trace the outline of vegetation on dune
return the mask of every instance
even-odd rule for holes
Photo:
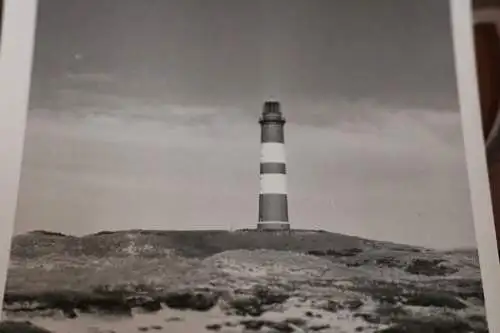
[[[91,314],[104,314],[126,316],[132,316],[132,309],[138,308],[150,312],[156,312],[161,310],[163,304],[173,309],[200,311],[207,311],[214,307],[218,301],[219,295],[214,292],[201,292],[195,291],[173,292],[153,293],[145,294],[128,291],[98,292],[100,291],[79,292],[58,290],[56,291],[47,291],[36,294],[32,293],[5,293],[4,309],[11,312],[28,312],[52,310],[59,310],[68,318],[74,318],[77,316],[76,312]]]
[[[476,299],[479,303],[483,301],[482,287],[477,280],[471,280],[466,284],[464,280],[452,280],[442,281],[448,284],[446,288],[440,288],[438,284],[436,289],[436,282],[434,281],[416,283],[414,282],[391,282],[371,280],[358,280],[351,289],[370,296],[379,303],[386,304],[400,304],[413,306],[430,307],[444,307],[458,310],[466,308],[466,304],[460,300]],[[459,286],[475,288],[475,292],[469,291],[463,293]]]
[[[443,264],[444,260],[440,259],[427,260],[421,259],[414,259],[411,264],[406,267],[406,271],[413,274],[420,274],[429,276],[444,275],[448,275],[454,273],[458,271],[458,269],[449,267]]]
[[[472,332],[477,333],[487,333],[488,329],[485,321],[479,324],[472,324],[468,321],[458,316],[451,315],[445,316],[430,315],[428,316],[413,317],[411,316],[401,317],[393,320],[388,328],[378,330],[377,333],[458,333],[468,333]]]
[[[55,233],[38,231],[14,237],[11,252],[14,258],[31,258],[56,253],[64,253],[70,256],[86,256],[103,257],[129,255],[128,248],[132,242],[140,251],[136,255],[147,256],[162,256],[165,250],[175,249],[176,253],[185,257],[203,258],[225,251],[240,249],[268,249],[281,250],[286,249],[291,251],[306,252],[311,250],[324,251],[329,250],[334,243],[338,251],[345,248],[354,248],[362,246],[364,240],[357,237],[324,232],[302,232],[298,231],[292,234],[284,233],[280,234],[249,231],[163,231],[134,230],[130,231],[104,232],[81,237],[65,236]]]
[[[4,321],[0,322],[0,333],[51,333],[50,331],[36,326],[29,322]]]

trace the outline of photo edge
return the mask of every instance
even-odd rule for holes
[[[3,1],[2,41],[0,68],[0,84],[2,88],[0,92],[0,142],[8,143],[0,146],[0,160],[2,160],[2,171],[0,175],[0,183],[2,202],[3,206],[0,210],[0,218],[2,222],[0,245],[0,300],[3,300],[10,257],[11,241],[13,234],[20,175],[30,88],[32,63],[34,47],[34,35],[36,23],[37,0],[31,1]]]
[[[451,22],[458,96],[463,136],[472,210],[473,220],[476,237],[481,275],[485,300],[488,325],[491,333],[500,332],[500,318],[493,313],[500,304],[500,293],[496,290],[500,273],[500,268],[496,236],[492,211],[492,207],[486,163],[486,157],[482,130],[476,70],[473,37],[473,22],[472,5],[470,0],[450,0]]]

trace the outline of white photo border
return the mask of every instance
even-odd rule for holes
[[[470,192],[473,215],[485,301],[488,324],[490,333],[500,333],[500,317],[496,312],[500,303],[500,265],[494,223],[486,162],[485,145],[483,137],[479,98],[473,31],[473,24],[480,19],[484,20],[485,13],[475,20],[473,16],[471,0],[450,0],[452,33],[453,37],[456,77],[463,135]]]
[[[0,207],[0,301],[3,300],[10,251],[11,239],[13,232],[16,209],[23,148],[31,78],[31,71],[34,46],[34,37],[36,21],[37,0],[4,0],[3,21],[0,56]]]

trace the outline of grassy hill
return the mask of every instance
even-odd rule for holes
[[[134,254],[144,256],[161,256],[168,252],[173,250],[180,255],[187,257],[207,257],[221,252],[238,249],[252,250],[257,249],[284,250],[296,252],[325,251],[343,251],[356,248],[365,249],[381,247],[411,251],[420,251],[420,248],[403,245],[372,241],[356,237],[322,231],[295,230],[290,233],[257,232],[252,230],[226,231],[222,230],[218,231],[203,230],[197,231],[168,231],[128,230],[112,232],[106,231],[81,237],[69,236],[63,234],[44,231],[35,231],[25,234],[15,236],[12,241],[11,254],[14,258],[33,258],[55,253],[66,254],[70,256],[88,256],[101,257],[118,256]]]
[[[305,332],[343,332],[333,326],[348,324],[351,329],[366,332],[485,332],[484,305],[477,254],[475,250],[439,251],[365,239],[322,231],[296,230],[290,233],[257,232],[252,230],[226,231],[163,231],[129,230],[105,232],[79,237],[44,231],[36,231],[14,237],[4,305],[7,318],[32,318],[47,317],[47,313],[61,313],[75,325],[86,312],[100,315],[112,313],[134,318],[133,310],[139,308],[147,312],[177,311],[189,321],[194,315],[200,323],[218,315],[220,323],[207,323],[194,331],[214,330],[220,331],[224,321],[233,327],[268,328],[276,332],[292,333],[297,325]],[[174,323],[152,325],[176,332]],[[281,314],[281,319],[270,319],[265,316]],[[291,322],[289,316],[301,314]]]

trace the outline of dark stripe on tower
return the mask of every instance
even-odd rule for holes
[[[269,193],[265,194],[259,194],[259,222],[271,221],[284,222],[288,222],[288,205],[287,198],[286,194],[272,194]]]
[[[286,164],[284,163],[261,163],[260,166],[260,174],[286,174]]]
[[[284,143],[284,134],[283,125],[279,123],[266,123],[262,125],[261,138],[261,142],[264,143],[273,143],[271,142],[280,143]]]

